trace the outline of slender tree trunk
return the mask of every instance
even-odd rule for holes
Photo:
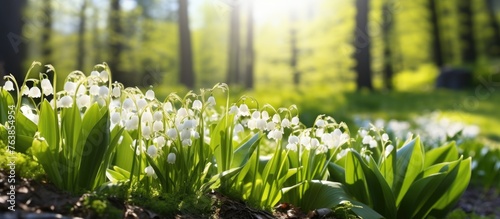
[[[290,61],[290,67],[292,71],[293,78],[293,82],[294,86],[298,87],[300,83],[300,72],[298,69],[298,56],[299,50],[297,46],[297,27],[296,29],[297,21],[297,12],[293,7],[290,11],[289,17],[290,21],[290,27],[289,31],[290,37],[290,50],[291,48],[290,54],[291,52]]]
[[[382,31],[383,29],[384,59],[384,86],[386,90],[392,90],[393,88],[392,80],[393,76],[392,55],[391,40],[392,32],[394,24],[394,18],[392,14],[391,5],[389,2],[386,2],[383,7],[383,24]]]
[[[441,41],[440,32],[438,13],[437,4],[438,4],[437,0],[428,0],[430,15],[430,21],[432,28],[432,50],[434,62],[438,68],[440,68],[444,65]]]
[[[247,18],[247,38],[246,59],[245,80],[245,88],[248,89],[252,89],[254,85],[254,59],[255,57],[253,41],[254,41],[253,30],[254,23],[253,12],[253,3],[252,1],[248,1]]]
[[[467,63],[475,63],[477,56],[475,39],[474,38],[474,23],[473,16],[474,16],[473,9],[473,0],[463,0],[460,5],[460,11],[463,17],[462,26],[461,36],[461,40],[464,45],[462,48],[462,60]]]
[[[122,24],[121,13],[120,0],[110,0],[109,22],[108,27],[109,31],[108,40],[108,49],[109,55],[108,60],[108,64],[112,72],[114,81],[118,81],[122,83],[126,86],[132,86],[134,83],[133,79],[122,70],[120,66],[121,62],[121,55],[124,49],[123,40],[124,34],[124,30]]]
[[[356,82],[358,91],[359,90],[366,88],[373,91],[372,79],[371,62],[371,57],[370,52],[371,42],[369,34],[367,32],[368,19],[369,9],[369,0],[356,0],[356,7],[357,11],[355,19],[356,23],[355,36],[355,40],[354,44],[355,48],[355,52],[354,57],[356,61],[355,70],[357,73],[357,77]]]
[[[44,64],[54,64],[52,58],[52,54],[53,52],[51,43],[52,33],[52,25],[53,21],[52,16],[53,13],[52,2],[51,0],[47,0],[43,2],[43,12],[45,15],[45,19],[41,22],[43,22],[43,30],[41,38],[42,44],[42,55]]]
[[[232,0],[232,7],[230,16],[229,39],[228,63],[227,76],[227,83],[230,84],[238,83],[241,81],[240,74],[240,62],[239,64],[240,56],[240,32],[239,25],[240,21],[239,16],[240,7],[239,0]]]
[[[500,54],[500,26],[497,17],[495,13],[495,8],[494,0],[486,0],[486,6],[489,19],[491,28],[492,28],[493,32],[493,36],[491,40],[490,41],[489,46],[488,53],[493,56],[499,56]]]
[[[178,0],[179,8],[179,19],[180,53],[180,64],[179,73],[180,83],[184,85],[189,88],[193,88],[195,80],[194,79],[194,74],[192,56],[191,39],[189,27],[188,4],[188,0]]]
[[[85,36],[86,18],[85,13],[87,8],[87,4],[88,4],[87,0],[83,0],[79,15],[79,20],[78,39],[78,43],[77,48],[78,46],[77,53],[77,67],[76,69],[83,71],[85,58],[86,57],[85,44]]]
[[[26,54],[26,40],[22,37],[22,33],[24,22],[22,15],[22,12],[26,4],[26,0],[3,0],[0,9],[0,76],[11,74],[15,77],[18,83],[22,83],[24,74],[22,64]]]

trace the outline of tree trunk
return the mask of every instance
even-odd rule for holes
[[[490,23],[490,25],[493,31],[493,36],[488,46],[488,53],[492,56],[499,56],[500,54],[500,25],[499,25],[497,17],[495,13],[495,5],[493,1],[494,0],[486,0],[486,7]]]
[[[246,59],[245,80],[245,88],[248,89],[252,89],[254,85],[254,57],[255,59],[253,40],[254,40],[253,33],[254,20],[253,15],[253,3],[252,1],[248,1],[247,18],[247,38]]]
[[[180,64],[179,73],[180,83],[184,85],[189,88],[193,88],[195,80],[194,79],[194,74],[192,56],[191,39],[189,27],[188,4],[188,0],[178,0],[179,8],[179,14],[178,12],[179,20],[180,58]]]
[[[45,62],[41,64],[54,64],[52,58],[52,54],[53,52],[51,43],[52,33],[52,25],[53,21],[52,17],[53,11],[52,5],[52,1],[48,0],[43,2],[43,9],[42,9],[45,16],[45,18],[42,22],[43,28],[42,37],[41,35],[42,49],[42,54],[43,62]]]
[[[120,58],[124,48],[123,43],[123,28],[121,22],[121,15],[120,0],[110,0],[109,22],[108,27],[109,31],[108,40],[108,52],[109,50],[108,64],[112,72],[113,76],[113,80],[123,83],[125,86],[129,86],[133,85],[133,79],[131,79],[121,70],[120,65]]]
[[[432,30],[432,50],[434,62],[438,68],[439,68],[443,67],[444,63],[442,53],[442,49],[439,22],[437,4],[437,0],[429,0],[428,4],[429,4],[430,17],[430,21]]]
[[[296,27],[297,23],[297,12],[293,7],[290,11],[289,20],[290,18],[290,28],[289,32],[290,36],[290,47],[291,51],[290,62],[290,67],[292,71],[293,78],[293,82],[294,86],[298,87],[300,83],[300,72],[298,69],[298,56],[299,50],[297,46],[297,31]]]
[[[394,23],[394,18],[392,14],[391,5],[388,1],[383,6],[382,14],[383,18],[383,25],[382,29],[383,33],[383,41],[384,47],[383,51],[384,57],[384,71],[383,69],[384,74],[383,76],[384,86],[386,90],[392,90],[393,88],[392,80],[393,76],[392,56],[391,39]]]
[[[85,35],[86,19],[85,12],[87,8],[87,4],[88,4],[87,0],[83,0],[83,1],[79,14],[79,20],[78,39],[78,43],[77,48],[78,46],[77,53],[77,65],[76,69],[83,71],[85,58],[86,57],[85,44]]]
[[[232,0],[232,7],[230,16],[229,39],[228,65],[227,72],[227,83],[230,84],[239,83],[241,79],[240,78],[240,62],[239,64],[240,56],[240,40],[239,25],[240,21],[239,16],[239,10],[240,6],[238,0]]]
[[[24,24],[24,20],[22,16],[22,12],[26,4],[26,0],[3,0],[0,9],[0,76],[5,75],[12,74],[20,84],[23,83],[24,77],[23,79],[24,74],[22,64],[26,54],[26,40],[22,36],[22,32]]]
[[[357,11],[355,19],[356,24],[355,35],[355,40],[354,44],[355,48],[355,52],[354,57],[356,62],[355,69],[357,76],[356,82],[357,86],[357,90],[362,90],[360,89],[366,88],[373,91],[372,78],[371,65],[370,44],[371,42],[370,37],[367,32],[368,19],[369,9],[369,0],[356,0],[356,7]]]
[[[473,0],[464,0],[460,2],[459,9],[463,17],[462,24],[462,28],[460,36],[461,40],[463,44],[462,49],[462,58],[463,62],[468,63],[474,63],[477,57],[475,40],[474,37],[474,26],[473,15],[474,17],[473,8]]]

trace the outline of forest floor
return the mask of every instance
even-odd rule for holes
[[[32,218],[36,219],[49,218],[128,218],[155,219],[172,218],[157,214],[149,210],[144,206],[138,206],[129,204],[114,198],[107,198],[107,201],[113,206],[107,206],[105,213],[97,213],[95,209],[90,208],[84,201],[87,194],[80,196],[74,196],[60,190],[51,184],[30,179],[22,178],[17,179],[16,190],[16,211],[9,211],[9,206],[7,194],[10,190],[7,175],[0,171],[0,218],[8,219],[13,218]],[[179,213],[174,217],[187,219],[202,218],[220,218],[265,219],[278,218],[282,219],[301,218],[336,218],[332,216],[324,215],[318,211],[314,211],[306,213],[288,205],[281,205],[275,209],[273,213],[252,208],[240,201],[233,200],[216,192],[207,195],[212,199],[212,204],[211,211],[204,215],[196,215]],[[475,215],[472,218],[500,218],[500,199],[498,191],[493,189],[486,190],[474,187],[469,187],[458,203],[453,215],[448,218],[471,218],[469,215]]]

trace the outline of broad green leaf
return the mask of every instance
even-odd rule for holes
[[[420,138],[418,137],[407,143],[397,151],[396,156],[396,169],[394,179],[394,183],[392,189],[395,195],[396,199],[396,206],[400,206],[399,205],[402,199],[407,191],[419,174],[423,171],[424,165],[424,158],[423,149],[420,142]]]
[[[454,161],[458,159],[458,151],[456,147],[455,142],[451,142],[444,146],[438,147],[431,150],[425,153],[425,162],[424,167],[426,168],[439,163],[448,162]]]
[[[110,161],[112,153],[114,152],[117,146],[122,133],[123,133],[124,129],[123,127],[115,126],[112,133],[113,133],[109,146],[105,152],[102,163],[99,168],[97,175],[96,182],[94,186],[98,186],[100,184],[104,183],[105,179],[105,175],[106,171],[110,165]]]
[[[123,138],[120,144],[118,145],[117,146],[115,155],[112,164],[124,169],[128,170],[132,170],[132,165],[131,158],[135,156],[135,153],[131,147],[133,140],[128,131],[124,130],[122,133]]]
[[[348,201],[357,207],[352,208],[352,211],[362,218],[367,219],[379,219],[384,217],[366,205],[352,198],[345,192],[345,188],[341,183],[326,181],[313,180],[306,182],[308,185],[303,197],[303,202],[302,210],[307,211],[322,208],[332,208],[340,204],[345,201]],[[288,192],[300,188],[299,185],[291,188],[285,189],[287,193]]]
[[[41,136],[45,138],[47,142],[50,149],[54,151],[59,151],[59,124],[57,116],[55,112],[49,102],[45,99],[41,104],[40,109],[38,128]]]
[[[59,187],[61,187],[63,183],[60,172],[59,167],[60,169],[60,164],[59,164],[55,154],[50,150],[46,140],[37,138],[34,139],[31,147],[31,151],[41,165],[42,165],[45,172],[53,182],[53,183]]]
[[[71,160],[71,161],[76,160],[75,156],[80,156],[80,154],[76,154],[77,148],[83,147],[83,141],[79,141],[79,137],[81,132],[82,126],[82,121],[80,113],[75,103],[71,108],[63,108],[61,111],[61,128],[63,139],[65,139],[65,145],[63,149],[67,158]]]
[[[454,208],[459,199],[468,186],[471,176],[471,157],[461,161],[459,165],[459,169],[456,178],[451,185],[448,190],[433,207],[434,208],[429,214],[437,218],[445,218],[446,214],[453,208]]]
[[[5,124],[8,120],[8,116],[10,111],[14,110],[15,112],[15,103],[13,98],[11,94],[7,91],[2,88],[0,88],[0,124]],[[9,106],[14,106],[13,108]]]
[[[225,171],[224,171],[213,176],[212,176],[210,180],[202,186],[202,190],[205,190],[211,188],[216,188],[220,186],[220,180],[230,178],[236,175],[241,169],[241,167],[237,167],[239,168],[233,168],[229,170]]]
[[[16,151],[24,153],[26,153],[28,149],[32,144],[31,143],[33,142],[33,138],[38,129],[37,125],[27,118],[24,114],[20,113],[17,113],[16,116]]]
[[[394,177],[396,169],[396,149],[393,149],[389,155],[383,159],[381,163],[379,168],[380,172],[387,183],[390,186],[391,190],[394,183]]]
[[[231,163],[231,168],[239,167],[244,165],[249,159],[250,158],[260,142],[261,137],[259,134],[255,134],[252,136],[239,147],[234,151],[233,159]]]
[[[432,208],[447,191],[455,180],[459,169],[459,161],[451,162],[441,165],[436,165],[436,168],[430,168],[425,170],[424,177],[415,181],[411,186],[403,198],[400,206],[398,210],[398,218],[425,218]],[[439,172],[435,173],[435,169],[439,167]]]
[[[129,178],[123,175],[119,172],[111,169],[107,169],[106,171],[106,175],[109,180],[114,183],[116,183],[120,181],[124,181],[129,179]]]
[[[329,175],[330,175],[328,179],[329,179],[329,181],[339,182],[345,184],[345,169],[341,166],[333,162],[329,162],[328,167]]]
[[[217,163],[218,172],[220,173],[229,169],[231,162],[233,153],[232,142],[232,131],[234,116],[226,115],[219,122],[211,132],[210,146],[214,152],[214,155],[216,159]]]
[[[358,200],[368,205],[372,205],[369,195],[368,182],[364,174],[361,164],[354,154],[358,152],[351,150],[349,150],[346,156],[345,169],[345,180],[346,186],[349,192]]]
[[[105,153],[109,146],[110,141],[109,120],[109,114],[107,108],[103,115],[100,112],[93,115],[99,118],[99,119],[91,129],[87,135],[80,135],[83,136],[87,136],[82,152],[82,156],[81,161],[79,168],[79,183],[82,188],[91,189],[97,185],[91,185],[94,183],[98,173],[100,165],[102,165],[104,158]],[[82,132],[88,127],[84,124],[82,124]]]

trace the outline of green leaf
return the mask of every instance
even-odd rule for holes
[[[448,190],[452,184],[456,179],[459,167],[460,160],[454,162],[439,164],[427,169],[423,174],[423,178],[416,180],[410,187],[408,191],[403,198],[400,206],[398,210],[398,218],[425,218],[432,208]]]
[[[387,183],[390,186],[391,190],[394,183],[394,179],[395,171],[397,170],[396,165],[396,149],[393,149],[389,155],[383,159],[381,163],[379,168],[380,172]]]
[[[56,186],[60,187],[63,186],[63,181],[61,177],[60,170],[59,171],[60,165],[56,158],[57,154],[55,154],[50,150],[46,140],[38,138],[35,138],[31,147],[32,154],[37,158],[39,163],[43,166],[43,168],[46,173]]]
[[[345,184],[345,170],[342,166],[338,165],[333,162],[329,162],[328,167],[328,171],[330,175],[328,179],[329,179],[329,181],[339,182]]]
[[[369,192],[367,183],[368,183],[363,171],[362,165],[359,161],[355,156],[356,152],[352,150],[349,150],[346,156],[345,165],[345,180],[346,186],[349,192],[358,200],[368,205],[371,205],[371,201],[369,196]]]
[[[16,130],[16,151],[24,153],[26,153],[29,147],[31,147],[33,140],[33,138],[38,129],[37,125],[27,118],[24,114],[20,113],[17,113],[16,116],[16,126],[15,124]]]
[[[125,181],[129,179],[129,178],[120,173],[120,172],[109,169],[106,170],[106,175],[109,180],[114,183],[116,183],[120,181]]]
[[[61,111],[61,128],[63,139],[65,139],[65,146],[63,149],[67,158],[72,161],[77,159],[74,157],[80,155],[76,153],[78,148],[83,147],[83,141],[79,141],[79,137],[81,132],[82,126],[82,121],[80,113],[75,103],[71,108],[63,108]]]
[[[233,153],[232,142],[232,132],[234,117],[235,116],[227,115],[223,117],[211,132],[210,146],[214,152],[215,160],[216,158],[218,171],[220,173],[229,169],[230,169],[232,158]]]
[[[0,88],[0,124],[5,124],[8,120],[9,111],[16,110],[14,109],[9,108],[9,106],[14,106],[15,108],[15,103],[13,98],[10,93],[2,88]]]
[[[81,135],[82,136],[87,136],[82,152],[80,167],[79,172],[79,182],[81,187],[87,189],[92,189],[97,185],[94,185],[100,165],[102,165],[104,158],[105,153],[109,146],[110,141],[109,120],[109,114],[106,108],[103,114],[99,112],[92,115],[100,119],[93,126],[86,135],[85,134]],[[87,131],[88,126],[86,126],[84,121],[82,128],[83,134]]]
[[[50,149],[54,151],[59,151],[59,123],[55,113],[52,107],[49,102],[45,99],[41,104],[40,109],[38,128],[41,136],[45,138],[47,142]]]
[[[231,163],[231,168],[240,167],[244,165],[249,159],[259,144],[262,137],[262,136],[257,133],[252,136],[239,147],[234,151],[233,160]]]
[[[458,159],[458,151],[456,147],[455,142],[452,142],[448,144],[447,145],[435,148],[425,153],[425,160],[424,167],[426,168],[439,163],[448,162],[454,161]]]
[[[423,149],[420,142],[420,138],[418,137],[413,139],[407,143],[398,150],[396,154],[396,173],[394,177],[393,191],[395,195],[396,199],[396,206],[399,206],[400,202],[411,185],[417,177],[423,170],[424,166],[424,158]]]
[[[359,216],[365,219],[379,219],[384,217],[366,205],[352,198],[345,192],[345,187],[340,183],[336,182],[313,180],[311,181],[307,181],[308,187],[303,196],[303,202],[302,210],[307,211],[322,208],[332,208],[340,204],[345,201],[349,201],[356,206],[351,210]],[[299,186],[284,189],[288,192],[300,188]]]
[[[459,169],[456,178],[451,185],[448,190],[433,207],[433,209],[429,214],[437,218],[445,218],[446,214],[452,209],[453,209],[463,193],[466,189],[469,183],[471,176],[471,157],[461,161],[459,165]]]

